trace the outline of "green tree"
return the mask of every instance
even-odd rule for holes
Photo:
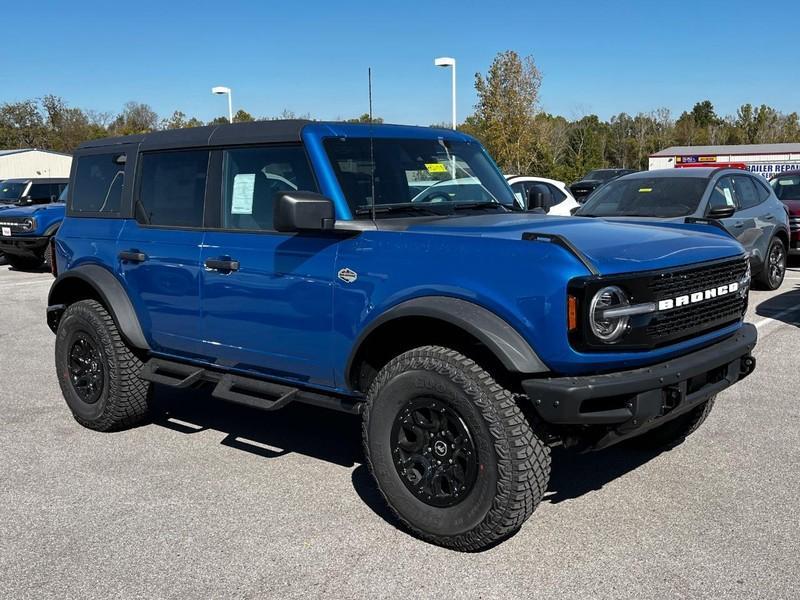
[[[255,120],[253,116],[249,113],[243,109],[239,109],[233,116],[233,122],[237,123],[242,122],[251,122]]]
[[[475,76],[475,86],[478,98],[475,108],[475,117],[471,124],[503,171],[524,174],[529,173],[541,159],[534,127],[539,98],[539,93],[542,77],[531,56],[523,58],[511,50],[497,54],[484,78],[479,72]]]
[[[159,122],[158,115],[148,104],[131,101],[125,104],[122,111],[112,123],[109,129],[113,135],[127,135],[145,133],[153,131],[158,129]]]
[[[364,113],[359,116],[354,118],[346,119],[345,122],[350,123],[369,123],[370,121],[369,113]],[[373,116],[372,122],[376,124],[381,124],[385,121],[381,117],[377,117]]]

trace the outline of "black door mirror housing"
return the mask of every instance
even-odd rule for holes
[[[333,229],[335,222],[335,213],[332,201],[324,196],[316,193],[304,191],[279,192],[275,197],[273,226],[278,232],[324,231]]]
[[[714,207],[709,209],[706,216],[711,219],[723,219],[732,217],[735,213],[737,209],[733,206],[727,205],[725,206],[720,206]]]
[[[553,204],[552,195],[545,185],[533,185],[528,191],[528,210],[540,210],[545,213],[548,213]]]

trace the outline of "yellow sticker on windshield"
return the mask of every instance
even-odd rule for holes
[[[425,166],[429,173],[447,172],[447,169],[445,165],[440,163],[426,163]]]
[[[652,192],[652,188],[640,188],[638,191],[641,193],[647,193]]]

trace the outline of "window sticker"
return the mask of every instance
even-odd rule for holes
[[[725,196],[726,202],[729,206],[735,206],[735,204],[733,200],[731,190],[728,188],[722,188],[724,196]]]
[[[447,173],[447,168],[444,164],[438,163],[426,163],[425,166],[429,173]]]
[[[253,201],[255,178],[255,174],[238,174],[234,176],[231,210],[231,214],[242,214],[251,215],[253,212]]]

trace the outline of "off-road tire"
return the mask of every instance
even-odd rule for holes
[[[706,419],[713,408],[715,397],[711,398],[684,415],[673,420],[632,439],[632,443],[639,448],[649,450],[656,450],[674,447],[682,443],[686,438],[700,427]]]
[[[147,419],[151,385],[138,376],[142,366],[140,359],[132,353],[120,335],[113,318],[101,304],[94,300],[83,300],[70,305],[63,314],[58,327],[55,348],[55,361],[59,383],[65,399],[76,420],[85,427],[100,431],[120,430],[136,425]],[[70,354],[77,336],[86,336],[95,343],[100,355],[103,377],[102,389],[96,402],[88,403],[81,398],[71,380]]]
[[[787,264],[787,252],[784,243],[780,238],[774,237],[769,245],[762,270],[756,278],[756,282],[759,288],[772,291],[777,289],[782,285],[785,275]],[[778,272],[774,272],[776,268]]]
[[[12,254],[5,254],[6,263],[16,270],[27,271],[39,269],[43,263],[43,258],[36,256],[24,256]]]
[[[52,250],[52,246],[49,241],[43,254],[43,264],[48,270],[52,270],[52,265],[53,257]]]
[[[472,360],[451,349],[435,346],[426,346],[408,351],[392,360],[381,369],[369,389],[363,414],[363,443],[367,464],[385,501],[401,523],[414,534],[426,541],[460,551],[478,551],[501,541],[517,531],[540,503],[548,485],[550,470],[550,451],[533,430],[516,403],[513,395],[494,381],[490,374]],[[422,397],[442,402],[457,412],[467,427],[474,442],[479,463],[474,485],[459,503],[446,507],[430,506],[408,490],[393,462],[391,436],[393,424],[408,402]]]

